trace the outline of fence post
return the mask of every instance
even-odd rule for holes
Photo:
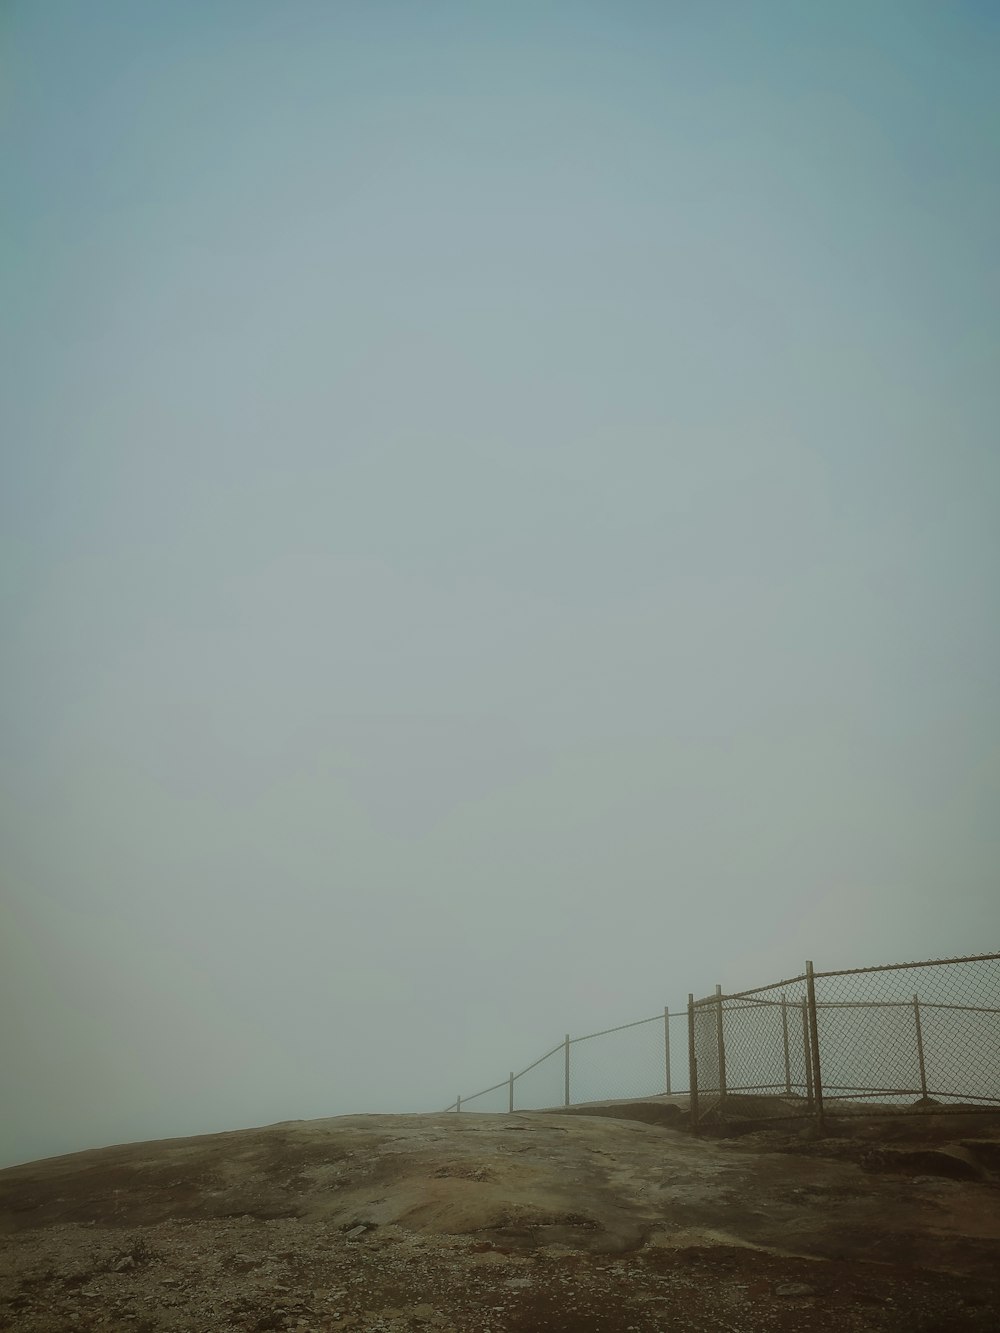
[[[672,1091],[671,1082],[671,1060],[670,1051],[669,1006],[664,1006],[664,1031],[665,1053],[665,1072],[666,1094],[670,1096]]]
[[[813,1076],[815,1087],[815,1107],[817,1124],[821,1133],[824,1129],[824,1116],[818,1022],[813,963],[807,960],[806,968],[810,1034],[812,1051]]]
[[[564,1073],[564,1106],[570,1106],[570,1035],[567,1033],[565,1037],[564,1050],[565,1048]]]
[[[919,998],[915,993],[913,999],[920,1081],[922,1099],[927,1099],[928,1093],[925,1064]]]
[[[689,1097],[691,1129],[693,1133],[698,1134],[698,1078],[695,1036],[694,993],[689,993],[688,998]]]
[[[462,1100],[459,1094],[456,1099],[456,1113],[461,1112],[461,1100]]]
[[[721,1118],[725,1112],[725,1101],[727,1094],[723,1010],[723,1000],[721,984],[717,984],[715,989],[716,993],[716,1014],[719,1078],[719,1113]]]
[[[510,1071],[509,1078],[509,1113],[513,1113],[514,1109],[514,1075],[513,1071]]]
[[[788,1017],[787,1012],[787,998],[783,995],[781,1001],[781,1010],[784,1064],[786,1095],[790,1096],[792,1091],[789,1043]]]
[[[809,1032],[808,1010],[807,1001],[803,998],[801,1005],[805,1090],[807,1102],[807,1110],[811,1113],[813,1109],[813,1088],[812,1065]]]

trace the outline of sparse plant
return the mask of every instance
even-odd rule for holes
[[[144,1236],[139,1235],[132,1238],[127,1246],[117,1251],[103,1267],[107,1270],[121,1272],[137,1268],[144,1268],[162,1259],[162,1253],[151,1246]]]

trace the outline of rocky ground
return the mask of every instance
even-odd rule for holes
[[[736,1138],[695,1138],[675,1125],[676,1111],[643,1104],[573,1114],[457,1115],[346,1117],[74,1154],[0,1172],[0,1328],[42,1333],[58,1330],[353,1330],[357,1333],[527,1333],[532,1330],[572,1333],[742,1333],[877,1330],[925,1333],[1000,1329],[1000,1125],[984,1116],[917,1118],[830,1125],[824,1140],[791,1126],[753,1127]]]

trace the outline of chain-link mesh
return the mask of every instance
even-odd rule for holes
[[[712,997],[695,1003],[693,1015],[693,1039],[697,1086],[700,1093],[718,1094],[722,1088],[723,1072],[719,1056],[718,1023],[718,1006],[716,1000]]]
[[[896,1111],[902,1102],[926,1106],[1000,1102],[1000,956],[980,958],[816,974],[815,985],[823,1097],[831,1113]]]
[[[805,977],[800,977],[733,997],[718,993],[695,1002],[693,1013],[694,1040],[697,1063],[697,1118],[700,1123],[748,1118],[784,1119],[800,1116],[811,1108],[813,1084]]]
[[[1000,1102],[1000,956],[993,956],[814,974],[811,1003],[809,975],[735,995],[714,994],[695,1002],[693,1018],[698,1093],[696,1119],[703,1124],[788,1118],[806,1113],[853,1114],[898,1113],[902,1104],[914,1111]]]
[[[492,1111],[549,1109],[589,1102],[640,1099],[688,1092],[694,1125],[749,1123],[811,1115],[898,1112],[902,1104],[914,1111],[1000,1105],[1000,953],[976,957],[831,972],[811,972],[740,994],[714,993],[692,1003],[688,1011],[676,1011],[569,1040],[568,1051],[564,1041],[510,1079],[451,1105],[450,1110]],[[692,1062],[696,1081],[688,1085]]]

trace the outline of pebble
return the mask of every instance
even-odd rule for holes
[[[784,1297],[803,1297],[815,1295],[815,1289],[806,1284],[798,1283],[779,1284],[775,1289],[775,1294]]]

